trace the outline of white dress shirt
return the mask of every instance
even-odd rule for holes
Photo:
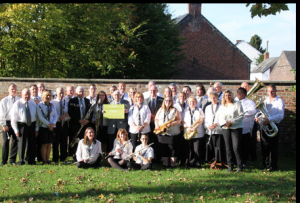
[[[134,134],[138,133],[138,130],[132,125],[134,124],[138,126],[142,126],[145,122],[146,123],[148,124],[142,129],[141,133],[146,133],[150,132],[150,128],[151,114],[150,110],[148,106],[149,105],[142,104],[140,110],[137,104],[135,104],[129,109],[128,118],[128,125],[130,126],[129,131],[129,132]],[[140,121],[139,119],[140,116]]]
[[[264,103],[270,117],[268,118],[270,122],[273,122],[279,124],[284,117],[285,104],[284,103],[282,99],[276,95],[276,96],[271,103],[269,96],[264,102]]]
[[[198,96],[196,96],[197,104],[197,106],[196,107],[204,109],[203,108],[202,103],[203,101],[208,99],[208,96],[204,95],[200,97]]]
[[[127,156],[131,155],[133,151],[133,147],[131,142],[130,141],[126,143],[124,148],[122,150],[122,154],[121,156],[119,152],[117,152],[117,149],[120,149],[122,146],[119,141],[118,142],[116,138],[114,141],[114,145],[112,146],[114,146],[112,151],[116,151],[115,152],[114,158],[117,159],[125,159]]]
[[[96,99],[97,95],[96,95],[92,98],[91,98],[90,94],[89,96],[85,97],[90,100],[90,104],[92,104],[96,102]]]
[[[41,102],[42,101],[41,96],[33,96],[31,95],[30,99],[34,101],[36,101],[37,100]]]
[[[77,150],[76,153],[76,157],[78,162],[88,159],[91,159],[86,163],[90,163],[91,164],[95,162],[100,154],[102,153],[101,142],[97,140],[96,139],[96,143],[92,142],[91,146],[84,144],[83,139],[81,139],[78,144]]]
[[[11,114],[10,114],[12,107],[14,103],[13,101],[13,97],[10,95],[1,100],[0,105],[0,127],[4,126],[6,125],[6,121],[10,121],[11,119]],[[20,99],[20,97],[16,96],[15,97],[15,102]]]
[[[244,114],[243,125],[244,125],[243,130],[243,134],[252,133],[252,131],[254,124],[254,118],[257,111],[256,110],[256,105],[253,101],[246,98],[244,99],[239,101],[241,104],[245,113],[246,111],[248,112]]]
[[[145,165],[148,163],[144,163],[143,159],[141,157],[142,155],[145,159],[149,160],[147,159],[152,158],[153,160],[154,156],[154,151],[152,147],[150,146],[144,149],[142,148],[144,148],[142,144],[138,145],[135,149],[135,152],[140,151],[138,150],[142,150],[140,152],[141,156],[137,155],[136,157],[137,157],[136,163],[139,164]]]
[[[59,116],[56,111],[55,106],[54,106],[51,101],[49,105],[50,109],[50,116],[49,116],[48,115],[48,107],[44,102],[40,102],[37,106],[37,114],[39,119],[40,125],[41,126],[39,127],[48,128],[51,123],[55,124],[54,125],[54,127],[56,127],[56,123]],[[49,120],[48,121],[48,116],[49,118]]]
[[[184,114],[183,120],[187,127],[190,127],[201,117],[205,117],[203,110],[200,108],[195,108],[195,111],[192,117],[191,114],[190,109],[189,107],[185,109]],[[198,133],[191,139],[196,138],[200,138],[204,137],[205,133],[204,122],[199,126],[197,128]],[[193,120],[193,124],[192,123]]]
[[[25,100],[24,100],[21,98],[14,103],[12,108],[11,111],[11,124],[13,129],[15,133],[18,133],[19,131],[17,124],[18,122],[23,123],[27,123],[26,113]],[[37,106],[35,102],[31,100],[28,101],[28,106],[30,110],[31,120],[31,122],[35,122],[37,119]]]
[[[150,92],[148,91],[143,93],[144,99],[144,100],[150,97]],[[162,94],[158,92],[157,92],[156,96],[164,97],[163,96],[163,94]]]
[[[65,96],[64,96],[63,100],[65,100],[65,112],[68,112],[68,104],[70,99],[73,98],[74,98],[74,96],[70,97],[67,95]]]
[[[217,112],[219,111],[221,104],[217,103],[219,104],[213,105],[213,104],[208,105],[205,109],[205,124],[206,132],[209,136],[211,130],[208,129],[208,126],[212,126],[214,124],[218,123],[218,121]],[[212,134],[222,134],[222,130],[220,126],[218,124],[215,129],[212,130]],[[218,107],[216,106],[218,105]]]
[[[63,114],[60,113],[63,112],[64,114],[65,106],[65,100],[62,99],[61,102],[62,100],[62,107],[64,110],[62,111],[61,111],[60,104],[60,100],[56,98],[57,99],[52,100],[51,102],[54,106],[57,114],[58,116],[57,122],[61,122],[62,121],[58,118]],[[66,117],[65,120],[67,119]]]
[[[227,121],[231,121],[231,124],[233,124],[229,127],[223,127],[223,129],[234,129],[243,128],[243,116],[238,116],[243,113],[243,108],[240,102],[234,102],[233,105],[225,106],[221,105],[220,108],[217,113],[218,120],[218,124],[221,125],[225,124]]]

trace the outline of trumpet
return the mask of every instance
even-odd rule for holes
[[[185,132],[184,137],[186,140],[189,140],[193,138],[198,132],[197,128],[195,131],[189,132]],[[193,128],[200,122],[202,118],[204,118],[203,114],[201,113],[200,117],[199,117],[191,127],[192,128]]]
[[[174,121],[175,119],[175,114],[174,117],[168,121],[164,123],[164,124],[159,127],[159,129],[156,129],[152,132],[158,135],[162,134],[166,134],[168,130],[168,129],[167,125]]]

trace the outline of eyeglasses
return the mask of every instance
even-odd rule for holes
[[[172,100],[165,100],[165,102],[172,102]]]
[[[103,97],[101,96],[105,97],[105,95],[99,95],[99,96]]]

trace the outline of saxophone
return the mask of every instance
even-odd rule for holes
[[[168,121],[166,122],[162,125],[161,125],[159,129],[156,129],[152,132],[158,135],[163,134],[165,134],[168,130],[168,129],[167,125],[174,121],[175,119],[175,114],[174,117]]]
[[[189,132],[185,132],[184,137],[186,140],[189,140],[193,138],[198,132],[197,128],[195,131]],[[203,114],[201,113],[200,117],[199,117],[191,127],[192,128],[193,128],[199,123],[202,118],[204,118]]]

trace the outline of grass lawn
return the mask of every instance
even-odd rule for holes
[[[156,165],[152,171],[132,171],[126,172],[107,167],[102,167],[98,169],[79,169],[73,164],[65,165],[62,163],[55,165],[42,165],[38,164],[34,166],[26,165],[22,166],[12,165],[5,165],[0,168],[0,202],[296,202],[296,157],[280,157],[279,164],[280,170],[275,172],[268,172],[261,170],[261,156],[258,160],[249,164],[250,166],[241,173],[228,173],[227,170],[210,170],[208,164],[200,169],[187,169],[183,168],[165,169],[160,166]]]

